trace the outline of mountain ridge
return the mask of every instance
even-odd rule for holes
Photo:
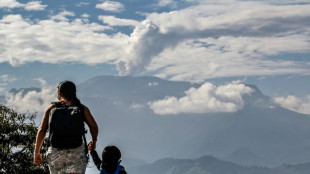
[[[310,163],[305,163],[301,164],[293,165],[284,164],[280,166],[271,168],[270,167],[248,166],[243,166],[227,161],[220,160],[211,156],[204,156],[194,159],[183,159],[167,158],[158,160],[153,163],[134,167],[126,168],[129,173],[141,174],[143,173],[158,174],[162,174],[166,173],[173,174],[298,174],[308,174],[310,169]]]
[[[93,84],[99,85],[104,92],[109,94],[109,97],[104,96],[100,91],[91,91],[99,94],[95,97],[84,98],[87,103],[95,108],[99,108],[104,109],[105,102],[109,104],[109,108],[105,108],[108,113],[103,117],[107,120],[127,124],[129,129],[123,129],[118,133],[126,134],[125,141],[130,141],[127,137],[131,137],[131,146],[129,149],[134,149],[137,145],[140,152],[136,153],[145,154],[137,158],[144,158],[154,157],[145,161],[153,161],[164,157],[193,158],[203,155],[211,155],[221,159],[226,159],[244,165],[250,165],[255,164],[265,166],[265,165],[276,166],[286,162],[291,163],[305,162],[310,159],[310,155],[300,152],[299,149],[307,149],[310,145],[306,140],[310,138],[306,133],[310,128],[303,129],[310,121],[306,115],[287,110],[277,106],[272,102],[271,98],[265,95],[254,85],[246,85],[255,90],[250,96],[244,96],[245,105],[243,109],[233,113],[186,114],[161,116],[157,115],[151,111],[146,104],[147,102],[162,99],[168,96],[182,97],[186,94],[183,92],[193,87],[198,89],[202,84],[192,84],[188,82],[177,82],[162,80],[160,78],[146,77],[117,77],[116,82],[110,79],[105,82],[114,87],[111,91],[102,83],[102,79]],[[256,159],[238,159],[239,157],[230,156],[240,148],[247,148],[251,154],[247,155]],[[83,85],[89,85],[89,82],[79,84],[82,96],[92,89]],[[142,105],[139,110],[131,110],[130,107],[133,103]],[[130,84],[126,86],[121,85],[118,81],[122,79],[127,79]],[[124,92],[120,95],[114,94],[116,87],[121,87]],[[115,132],[110,132],[103,135],[107,137]],[[293,151],[298,154],[285,154],[289,151]],[[150,82],[155,82],[156,86],[149,86]],[[297,145],[295,142],[305,142],[301,145]],[[100,101],[105,101],[98,105],[94,106]],[[109,128],[114,126],[102,124]],[[152,154],[152,148],[157,152]],[[285,134],[292,136],[292,138],[286,136]],[[301,159],[297,159],[300,154]],[[283,154],[282,151],[288,151]],[[291,160],[290,156],[295,160]]]
[[[175,115],[167,115],[163,116],[155,114],[149,107],[148,102],[163,99],[168,96],[182,97],[189,88],[198,88],[202,85],[186,82],[177,82],[164,80],[156,77],[99,76],[78,84],[77,88],[78,96],[84,104],[89,107],[99,126],[99,135],[98,148],[100,152],[105,145],[112,144],[119,146],[125,157],[151,162],[168,157],[190,159],[197,158],[204,155],[210,155],[222,160],[230,161],[245,166],[278,166],[284,163],[296,164],[310,161],[310,134],[308,136],[310,120],[309,115],[301,114],[279,107],[272,102],[271,98],[265,95],[254,85],[245,85],[255,90],[251,95],[242,96],[245,104],[243,108],[233,113],[218,113],[190,114],[186,113]]]

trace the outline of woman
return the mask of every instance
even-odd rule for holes
[[[65,173],[74,174],[83,174],[85,173],[87,162],[88,164],[87,157],[85,151],[85,146],[81,142],[81,146],[74,148],[59,148],[49,147],[47,154],[47,160],[49,168],[51,174]],[[96,148],[96,144],[98,132],[98,128],[97,124],[92,115],[87,107],[81,104],[79,100],[76,96],[76,87],[74,83],[70,81],[62,81],[58,86],[58,99],[60,103],[69,107],[72,106],[77,106],[83,111],[84,119],[90,130],[91,135],[93,139],[87,145],[93,147],[91,148]],[[42,145],[45,138],[46,133],[49,127],[49,120],[51,110],[57,106],[53,102],[46,110],[43,117],[37,133],[36,140],[34,155],[34,162],[38,167],[43,163],[42,158],[40,154],[40,150]]]

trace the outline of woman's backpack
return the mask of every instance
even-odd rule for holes
[[[52,147],[59,148],[73,148],[78,147],[82,145],[82,141],[83,135],[85,138],[84,116],[82,109],[76,106],[68,106],[64,103],[58,102],[54,102],[55,107],[51,109],[49,117],[49,142]]]

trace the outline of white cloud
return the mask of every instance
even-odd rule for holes
[[[264,0],[264,1],[275,4],[297,4],[306,3],[310,3],[310,1],[308,0]]]
[[[81,19],[68,20],[66,16],[73,16],[74,13],[65,11],[47,20],[43,20],[36,22],[30,22],[24,19],[19,15],[8,15],[0,19],[0,36],[1,40],[0,49],[1,50],[0,55],[0,63],[5,62],[10,62],[11,65],[17,66],[29,62],[33,62],[37,61],[45,63],[52,63],[75,62],[88,64],[107,63],[113,63],[120,57],[123,55],[122,48],[127,47],[127,43],[123,41],[128,39],[127,35],[119,33],[112,36],[107,35],[102,31],[110,29],[110,27],[101,25],[94,23],[87,23]]]
[[[284,53],[310,53],[310,47],[309,24],[310,14],[306,12],[310,10],[310,5],[272,5],[260,2],[247,2],[235,1],[213,2],[209,4],[206,1],[199,5],[167,13],[152,13],[147,15],[147,19],[139,24],[130,36],[129,43],[130,47],[128,47],[126,57],[121,60],[118,65],[118,70],[123,74],[132,74],[139,73],[154,69],[162,76],[172,76],[168,72],[171,68],[175,68],[172,79],[176,79],[189,80],[187,79],[173,76],[184,71],[193,72],[194,67],[198,67],[198,71],[204,71],[201,78],[205,79],[223,75],[218,73],[217,69],[236,69],[237,75],[248,75],[248,70],[251,70],[250,74],[262,74],[266,75],[297,72],[298,73],[309,73],[309,67],[306,67],[293,61],[279,60],[267,60],[267,56],[278,55]],[[171,56],[171,53],[179,51],[180,46],[187,54],[187,58],[181,54]],[[200,52],[199,58],[192,49],[194,43],[195,49]],[[159,64],[157,60],[164,57],[166,63]],[[226,61],[232,63],[236,62],[239,66],[230,65],[228,68]],[[207,41],[206,44],[199,45],[195,43],[202,40]],[[249,68],[247,64],[242,64],[242,61],[252,64]],[[149,65],[151,62],[156,63],[157,68],[154,68],[154,64]],[[195,63],[190,63],[189,59],[192,59]],[[166,50],[170,55],[164,53]],[[191,65],[186,66],[187,62]],[[254,64],[254,62],[263,64]],[[255,69],[259,70],[254,73]],[[192,76],[188,74],[185,76]]]
[[[30,11],[39,11],[43,10],[48,6],[46,5],[41,5],[41,1],[32,1],[30,2],[25,5],[24,6],[25,10]]]
[[[234,112],[238,110],[243,108],[244,103],[243,102],[242,95],[250,95],[254,90],[248,87],[243,84],[231,83],[226,85],[216,86],[210,83],[206,83],[197,89],[196,88],[192,88],[185,92],[185,96],[180,98],[172,97],[167,97],[163,100],[153,101],[148,103],[150,107],[156,114],[163,115],[173,114],[188,113],[207,113],[230,112]]]
[[[51,86],[47,84],[45,80],[41,79],[37,79],[41,84],[41,92],[33,91],[23,94],[23,91],[21,91],[16,94],[11,93],[7,93],[5,97],[6,102],[5,106],[6,105],[15,109],[19,112],[25,113],[26,112],[34,113],[36,112],[43,113],[45,109],[49,106],[51,102],[56,101],[57,101],[56,88],[56,86]]]
[[[56,15],[51,17],[52,20],[67,21],[68,21],[70,20],[66,17],[69,16],[73,16],[71,17],[75,16],[74,12],[66,11],[62,11],[64,12],[60,12],[60,13]]]
[[[98,19],[103,21],[103,23],[108,24],[110,26],[135,26],[139,24],[139,22],[134,20],[128,19],[123,19],[117,18],[114,16],[106,16],[100,15],[98,18]]]
[[[16,8],[23,8],[28,11],[39,11],[44,10],[47,6],[48,5],[43,5],[42,6],[41,1],[31,1],[26,4],[20,3],[15,0],[2,0],[0,4],[0,8],[7,8],[11,9]]]
[[[23,5],[15,0],[3,0],[2,2],[1,0],[0,7],[1,8],[19,8],[23,6]]]
[[[177,6],[177,2],[174,0],[159,0],[158,5],[159,6],[161,7],[170,6],[174,8],[178,7]]]
[[[307,96],[302,98],[299,98],[293,95],[290,95],[286,97],[278,97],[274,98],[274,101],[284,108],[286,108],[293,111],[305,114],[310,114],[310,95]]]
[[[87,2],[80,2],[75,5],[78,7],[80,7],[87,6],[91,3]]]
[[[7,74],[2,75],[0,77],[0,81],[5,82],[13,82],[17,80],[18,79],[14,76]]]
[[[138,111],[144,108],[145,106],[142,104],[134,103],[129,107],[131,110]]]
[[[84,18],[89,18],[91,16],[89,14],[85,13],[80,16]]]
[[[106,1],[104,2],[96,5],[96,8],[101,9],[106,11],[115,12],[119,13],[120,12],[124,11],[124,5],[122,3],[113,1]]]
[[[293,53],[301,53],[310,48],[310,42],[308,42],[306,38],[301,35],[294,35],[296,36],[259,38],[249,37],[241,37],[237,38],[231,37],[223,37],[216,39],[202,39],[183,42],[179,43],[176,47],[166,49],[150,62],[146,69],[147,71],[154,72],[156,76],[173,80],[185,80],[195,82],[202,82],[206,79],[222,77],[247,76],[260,76],[269,75],[292,74],[305,74],[309,73],[309,66],[302,63],[291,60],[267,59],[265,57],[279,54],[286,51]],[[293,45],[279,44],[281,43],[290,43]]]
[[[65,11],[43,20],[38,19],[34,20],[24,18],[20,15],[11,15],[3,16],[0,20],[0,63],[8,62],[12,65],[16,66],[29,62],[58,63],[68,62],[90,64],[100,64],[104,63],[116,65],[121,75],[128,75],[146,73],[174,80],[181,80],[201,82],[211,78],[231,76],[245,76],[291,74],[310,74],[309,62],[298,62],[291,58],[268,59],[269,56],[276,56],[289,53],[310,54],[310,36],[309,32],[310,24],[310,5],[297,5],[283,4],[275,5],[260,1],[198,1],[184,0],[197,5],[166,13],[148,13],[145,20],[140,22],[130,19],[123,19],[112,16],[102,16],[98,17],[106,24],[89,23],[88,15],[76,16],[73,12]],[[106,31],[119,26],[135,26],[134,30],[129,36],[120,32],[116,34],[105,34]],[[104,1],[104,8],[117,12],[124,10],[124,6],[120,2]],[[13,0],[6,0],[0,7],[20,8],[25,5]],[[162,5],[174,4],[172,0],[156,1]],[[39,1],[32,1],[33,9],[37,5]]]

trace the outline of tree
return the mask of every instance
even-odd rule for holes
[[[37,127],[35,126],[35,122],[36,114],[30,114],[28,113],[24,114],[20,114],[15,111],[14,110],[0,104],[0,174],[4,173],[19,174],[21,173],[26,174],[45,174],[49,173],[48,168],[45,161],[44,165],[39,167],[34,165],[33,160],[33,155],[35,143],[35,139],[37,131]],[[43,146],[42,154],[46,152],[48,146],[44,145]],[[46,157],[43,155],[43,160]]]

